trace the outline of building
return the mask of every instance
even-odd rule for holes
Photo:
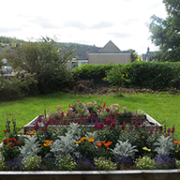
[[[78,66],[86,63],[91,64],[111,64],[109,63],[118,64],[126,64],[131,62],[131,53],[128,51],[121,51],[111,40],[102,48],[100,48],[94,49],[94,53],[91,49],[87,49],[86,56],[86,57],[77,58],[73,58],[73,59],[70,66],[73,68],[76,66]]]

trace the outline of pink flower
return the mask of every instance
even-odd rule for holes
[[[63,106],[57,105],[57,107],[61,108]]]
[[[169,133],[171,131],[170,127],[167,131]]]
[[[43,121],[41,117],[39,117],[38,120],[39,124],[40,123]]]
[[[126,109],[126,107],[123,107],[123,109]]]
[[[101,112],[101,109],[99,109],[98,112]]]
[[[116,123],[114,122],[112,122],[112,127],[115,127],[116,125]]]
[[[110,111],[109,107],[108,107],[105,109],[108,113]]]
[[[63,110],[61,113],[61,118],[65,117],[64,116]]]
[[[90,118],[94,118],[95,117],[91,114],[90,113]]]
[[[34,127],[35,130],[38,130],[39,128],[38,122]]]
[[[171,132],[172,133],[176,132],[175,131],[175,128],[173,126]]]
[[[95,102],[94,100],[94,104],[97,104],[96,100]]]
[[[153,134],[155,132],[152,130],[150,130],[150,133]]]
[[[7,133],[8,131],[9,130],[4,130],[4,133]]]

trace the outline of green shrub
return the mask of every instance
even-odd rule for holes
[[[105,171],[110,170],[116,170],[117,166],[116,163],[113,163],[110,158],[102,157],[98,157],[100,158],[94,158],[94,163],[97,169],[100,170],[107,170]]]
[[[21,162],[24,170],[32,171],[37,170],[39,169],[41,162],[41,157],[36,155],[32,155],[28,156],[24,158],[23,158]]]
[[[154,159],[149,158],[151,157],[145,156],[143,157],[141,157],[136,160],[136,167],[139,169],[144,170],[155,169],[155,164]]]
[[[67,156],[63,156],[63,157],[60,156],[56,158],[55,165],[57,166],[58,170],[69,170],[67,171],[74,170],[76,168],[76,164],[75,159],[74,161],[71,157]]]

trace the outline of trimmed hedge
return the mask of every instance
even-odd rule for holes
[[[134,62],[124,65],[117,65],[107,72],[105,77],[104,80],[115,86],[129,87],[144,88],[149,88],[155,90],[162,90],[166,88],[173,87],[179,89],[180,87],[180,62],[150,62]]]
[[[104,83],[106,82],[102,80],[106,75],[106,72],[111,69],[116,65],[112,64],[107,64],[109,65],[101,64],[85,64],[78,67],[77,67],[72,70],[71,71],[76,81],[77,80],[93,80],[94,84],[106,84],[108,83]]]

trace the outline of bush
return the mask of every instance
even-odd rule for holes
[[[180,73],[180,64],[179,62],[175,63],[169,62],[164,63],[160,62],[152,63],[154,62],[133,62],[135,63],[131,63],[124,65],[117,65],[113,68],[108,71],[107,70],[106,76],[104,80],[115,86],[129,87],[146,88],[150,88],[156,90],[160,90],[164,89],[168,87],[172,87],[179,88]]]
[[[111,68],[115,66],[116,65],[110,64],[107,65],[103,64],[85,64],[75,68],[70,72],[72,72],[75,79],[77,80],[81,79],[79,80],[92,80],[93,78],[94,84],[109,84],[107,83],[106,83],[102,80],[105,76],[106,75],[106,71],[110,70]]]

